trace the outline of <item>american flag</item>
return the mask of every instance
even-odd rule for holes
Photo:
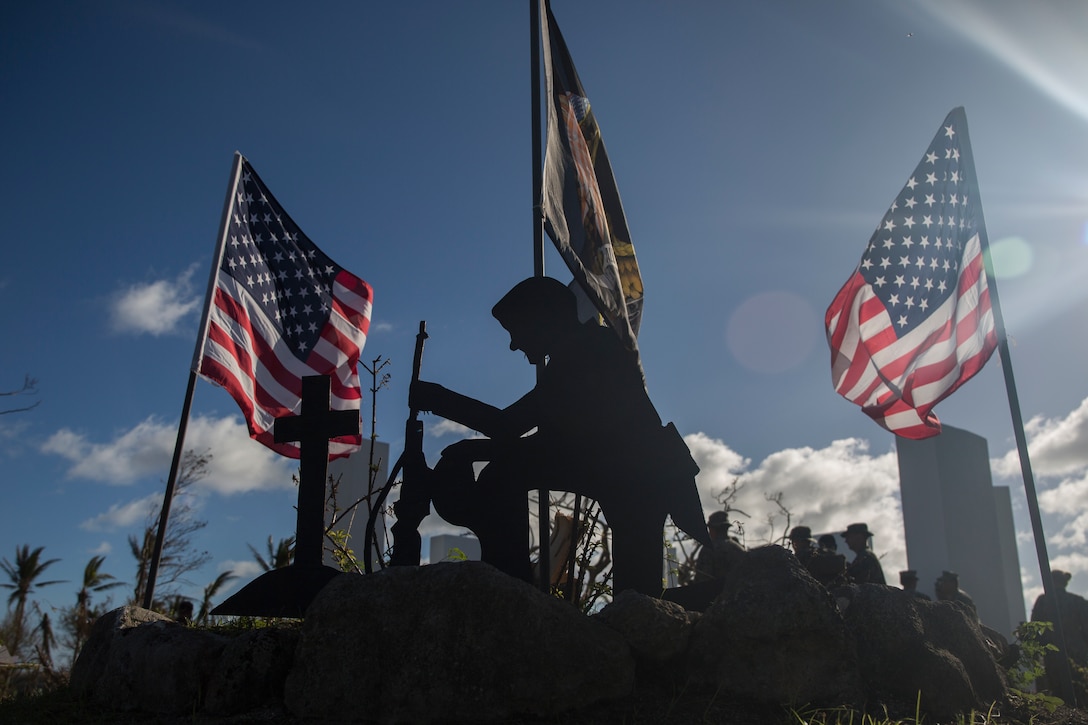
[[[920,439],[939,434],[941,425],[931,409],[982,368],[998,344],[983,256],[987,242],[963,108],[956,108],[948,115],[923,157],[873,234],[855,272],[838,293],[824,315],[832,357],[832,375],[835,389],[885,428],[905,438]]]
[[[340,267],[311,242],[282,208],[244,157],[239,156],[220,240],[220,252],[206,318],[204,340],[192,368],[204,378],[225,388],[242,408],[252,437],[285,456],[299,458],[298,443],[276,443],[273,438],[274,419],[300,413],[303,376],[331,375],[331,408],[335,410],[359,410],[361,394],[357,365],[369,328],[373,294],[369,284]],[[330,457],[346,456],[361,445],[360,435],[330,440]]]
[[[549,7],[545,3],[547,15],[543,28],[548,104],[548,126],[543,185],[543,207],[546,229],[577,282],[577,291],[583,293],[630,349],[636,350],[643,305],[643,285],[620,197],[598,125],[563,38]]]

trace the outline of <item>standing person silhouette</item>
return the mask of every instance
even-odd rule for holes
[[[841,534],[848,546],[854,553],[856,558],[847,565],[847,575],[852,583],[870,583],[886,585],[886,580],[879,560],[869,547],[869,540],[873,534],[868,529],[866,523],[853,523],[848,526],[846,531]]]
[[[536,277],[521,281],[495,305],[491,313],[510,334],[510,350],[523,352],[531,364],[542,365],[536,386],[513,404],[501,409],[422,380],[410,390],[410,406],[462,424],[487,437],[463,440],[446,448],[429,476],[428,491],[438,514],[448,522],[470,528],[481,541],[481,559],[512,575],[529,581],[527,491],[540,488],[584,494],[598,502],[613,533],[614,591],[630,588],[656,597],[662,590],[662,527],[669,513],[676,525],[706,546],[710,543],[694,479],[698,469],[675,426],[664,426],[648,396],[637,354],[625,348],[614,332],[593,322],[579,323],[574,293],[554,278]]]

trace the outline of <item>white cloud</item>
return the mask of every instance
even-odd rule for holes
[[[1024,425],[1040,511],[1044,514],[1043,523],[1050,566],[1074,573],[1085,573],[1084,579],[1088,581],[1088,554],[1083,553],[1088,541],[1088,480],[1088,399],[1084,399],[1066,416],[1051,418],[1036,416]],[[995,475],[1023,481],[1018,451],[1015,447],[990,463]],[[1021,573],[1026,601],[1030,604],[1042,591],[1037,569],[1030,566]],[[1035,533],[1030,529],[1017,532],[1018,547],[1025,552],[1035,551]],[[1083,579],[1079,589],[1083,591],[1086,585]]]
[[[263,567],[255,560],[225,560],[218,565],[218,572],[230,571],[236,576],[244,581],[257,577],[265,571]]]
[[[157,474],[165,477],[177,432],[150,417],[106,444],[93,443],[84,435],[65,428],[53,434],[41,446],[42,452],[58,455],[73,463],[66,474],[71,478],[80,478],[117,485],[129,485],[144,477]]]
[[[1060,476],[1088,470],[1088,397],[1074,410],[1064,417],[1050,419],[1039,416],[1033,418],[1025,424],[1025,433],[1029,439],[1028,449],[1033,473],[1043,476]],[[995,472],[1003,476],[1020,476],[1020,464],[1017,450],[1013,449],[993,463]]]
[[[95,532],[110,532],[143,524],[161,508],[163,500],[163,493],[153,494],[121,504],[112,504],[107,511],[84,521],[79,524],[80,529]]]
[[[1085,545],[1088,541],[1084,528],[1088,526],[1088,515],[1083,507],[1078,507],[1070,502],[1063,502],[1059,508],[1053,502],[1058,501],[1066,489],[1064,480],[1057,488],[1043,492],[1039,497],[1039,507],[1045,512],[1055,514],[1056,530],[1052,528],[1047,537],[1047,549],[1058,552]],[[1083,479],[1075,482],[1071,488],[1076,490],[1075,499],[1084,500],[1088,481]]]
[[[200,306],[202,299],[193,292],[191,278],[197,267],[192,265],[174,280],[161,280],[133,285],[116,296],[111,305],[111,326],[115,332],[140,334],[147,333],[156,336],[175,332],[183,319]]]
[[[717,496],[729,486],[750,465],[750,459],[745,458],[731,449],[720,440],[711,438],[703,433],[699,432],[683,437],[693,457],[700,466],[700,471],[696,480],[704,510],[709,511],[719,508]]]
[[[176,428],[153,418],[149,418],[105,443],[91,442],[86,435],[63,429],[49,437],[41,447],[43,452],[61,456],[72,464],[66,473],[71,478],[80,478],[115,485],[129,485],[153,476],[165,482],[176,441]],[[212,457],[206,478],[194,484],[194,490],[212,492],[226,495],[256,490],[288,489],[292,487],[291,475],[298,463],[279,456],[249,438],[247,429],[238,417],[215,418],[200,416],[190,419],[185,444],[187,450],[209,451]]]
[[[435,437],[440,437],[450,435],[456,435],[463,438],[469,438],[480,437],[480,435],[471,429],[461,424],[446,419],[442,419],[428,428],[429,434]]]
[[[88,552],[93,555],[107,555],[112,552],[112,545],[107,541],[103,540],[98,546]]]
[[[1041,491],[1038,497],[1041,510],[1047,513],[1070,516],[1088,509],[1088,471],[1083,471],[1079,477],[1062,479],[1057,485]]]
[[[1066,416],[1053,418],[1036,416],[1025,424],[1031,468],[1037,482],[1039,510],[1049,515],[1047,536],[1048,548],[1052,547],[1051,565],[1071,572],[1088,571],[1088,558],[1070,550],[1088,545],[1088,495],[1088,398]],[[991,462],[996,475],[1020,479],[1021,473],[1018,451],[1014,448]],[[1034,539],[1024,543],[1034,548]],[[1059,565],[1058,561],[1066,561],[1065,566]]]
[[[210,450],[213,456],[207,479],[198,484],[198,488],[226,495],[257,490],[275,490],[292,489],[294,485],[291,478],[298,466],[296,461],[279,456],[250,438],[246,427],[239,418],[231,417],[215,419],[202,417],[190,422],[186,446],[198,450]]]

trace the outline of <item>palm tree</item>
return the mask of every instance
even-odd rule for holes
[[[48,613],[42,613],[39,629],[41,644],[38,649],[38,660],[48,673],[53,671],[52,649],[56,644],[56,639]]]
[[[251,544],[247,544],[255,559],[264,571],[283,568],[289,565],[293,562],[295,537],[293,536],[281,539],[274,545],[272,536],[269,536],[266,543],[267,549],[267,559],[260,554]]]
[[[63,582],[59,581],[36,582],[47,567],[59,561],[59,559],[41,560],[41,554],[45,547],[39,547],[31,551],[28,544],[17,548],[14,565],[4,558],[0,563],[0,567],[10,580],[10,583],[1,583],[0,587],[13,590],[8,600],[8,607],[15,601],[16,605],[13,618],[11,640],[8,644],[9,650],[12,654],[16,654],[24,635],[24,622],[27,600],[36,587],[46,586]]]
[[[141,604],[148,577],[150,561],[152,555],[155,538],[155,532],[152,526],[147,526],[142,533],[142,540],[135,535],[129,535],[128,540],[131,552],[137,563],[136,581],[134,587],[132,602],[136,604]]]
[[[82,586],[77,595],[74,650],[76,656],[89,635],[90,629],[93,623],[93,610],[90,603],[92,593],[102,592],[124,585],[124,582],[115,580],[114,576],[100,571],[106,555],[99,555],[91,558],[85,567]]]
[[[207,619],[212,608],[211,600],[226,583],[232,579],[237,578],[232,571],[228,570],[219,574],[216,579],[205,587],[202,603],[196,620],[202,624],[207,624]]]

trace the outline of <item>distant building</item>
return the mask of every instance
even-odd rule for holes
[[[943,424],[941,435],[922,440],[896,438],[908,566],[919,573],[919,590],[933,596],[933,582],[946,570],[958,572],[961,588],[973,598],[982,622],[1011,639],[1015,629],[1026,617],[1009,488],[993,486],[986,439],[969,432]]]
[[[364,439],[362,448],[347,458],[339,458],[329,462],[329,477],[337,483],[336,507],[342,512],[369,494],[370,440]],[[347,531],[349,535],[348,546],[362,565],[364,558],[363,546],[369,514],[368,504],[365,500],[354,508],[354,515],[349,513],[334,529]],[[372,489],[376,492],[386,483],[389,466],[389,444],[375,440],[373,458],[377,470]],[[377,548],[371,550],[371,562],[375,567],[385,548],[385,518],[379,513],[375,523],[375,531],[377,535]],[[337,568],[337,563],[326,542],[326,549],[322,558],[325,565]],[[326,525],[330,524],[334,516],[332,512],[326,511]]]
[[[474,536],[441,534],[430,537],[430,553],[429,562],[433,564],[443,561],[461,560],[462,554],[466,560],[479,561],[481,557],[480,543]]]

